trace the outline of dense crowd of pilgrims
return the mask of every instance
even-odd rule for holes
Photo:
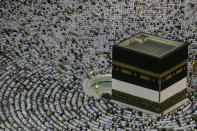
[[[197,35],[197,0],[92,0],[23,0],[17,1],[13,0],[1,0],[0,3],[0,102],[0,130],[66,130],[80,131],[83,130],[97,131],[102,130],[115,130],[119,131],[124,130],[173,129],[197,129],[197,105],[195,92],[197,84],[195,75],[192,71],[192,64],[195,59]],[[144,32],[180,42],[187,42],[190,46],[188,65],[188,82],[187,86],[190,86],[189,99],[186,103],[177,109],[170,113],[159,117],[121,106],[110,102],[110,100],[104,98],[96,99],[86,96],[82,90],[81,85],[84,79],[89,76],[90,69],[94,71],[94,75],[111,73],[111,67],[112,45],[117,43],[121,40],[128,38],[137,34],[139,32]]]

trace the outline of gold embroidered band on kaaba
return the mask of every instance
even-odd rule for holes
[[[187,60],[185,60],[171,68],[166,71],[165,71],[161,73],[156,73],[151,71],[145,70],[141,68],[134,66],[130,65],[117,61],[113,60],[112,63],[114,65],[119,66],[126,69],[132,70],[138,72],[154,77],[161,78],[172,72],[181,67],[187,64]],[[178,72],[176,73],[179,73],[184,70],[181,69],[176,71]],[[127,72],[125,71],[124,71],[125,73]],[[128,75],[128,72],[127,73]]]

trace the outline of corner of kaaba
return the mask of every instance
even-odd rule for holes
[[[112,57],[112,99],[119,102],[159,114],[164,114],[164,112],[173,106],[187,98],[186,92],[187,70],[188,44],[182,43],[158,37],[148,34],[144,33],[140,33],[135,36],[125,40],[113,46]]]

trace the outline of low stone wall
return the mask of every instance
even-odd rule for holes
[[[111,82],[112,80],[112,75],[111,74],[108,74],[104,75],[98,75],[94,77],[91,78],[93,79],[85,79],[82,85],[83,91],[84,91],[86,95],[90,96],[94,96],[93,95],[89,90],[92,86],[98,82],[98,83],[105,82]],[[99,99],[102,95],[103,94],[98,94],[97,98],[98,97]]]

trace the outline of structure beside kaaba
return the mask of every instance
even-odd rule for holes
[[[153,112],[161,114],[166,110],[178,103],[186,98],[186,85],[187,67],[188,45],[185,43],[181,43],[161,38],[144,33],[140,33],[135,36],[126,40],[119,42],[121,43],[113,45],[112,66],[112,99],[124,103]]]

